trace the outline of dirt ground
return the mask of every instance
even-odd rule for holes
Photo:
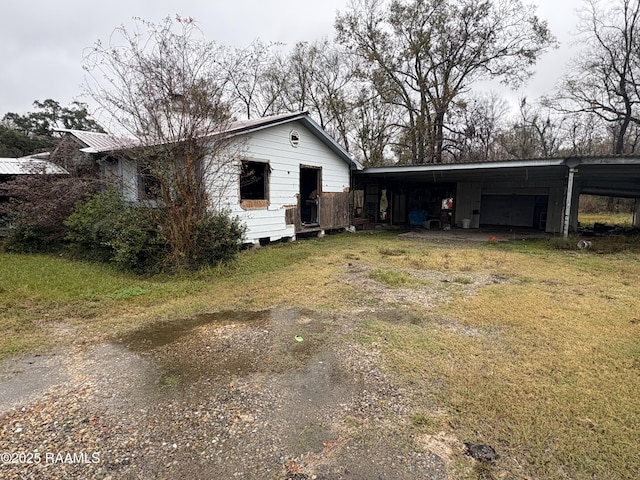
[[[346,479],[445,480],[453,477],[448,467],[453,454],[460,456],[464,447],[459,439],[425,435],[412,425],[414,399],[424,393],[400,386],[387,369],[376,347],[359,341],[363,318],[370,316],[403,322],[401,305],[414,300],[423,306],[447,300],[441,290],[389,289],[370,278],[367,270],[374,267],[361,262],[347,266],[342,282],[357,284],[366,300],[348,313],[328,314],[290,308],[218,313],[154,326],[104,344],[83,340],[70,326],[58,325],[55,333],[63,346],[56,351],[7,359],[0,364],[0,478],[31,479],[176,479]],[[501,279],[479,277],[459,288],[471,290]],[[434,282],[448,282],[447,273],[428,272]]]
[[[522,228],[512,227],[506,228],[493,227],[489,228],[469,229],[454,228],[449,230],[438,229],[434,230],[418,229],[402,234],[400,237],[414,239],[426,239],[440,241],[478,241],[482,242],[493,241],[499,242],[508,241],[551,238],[553,235],[540,230],[529,228]],[[561,236],[560,233],[555,236]]]

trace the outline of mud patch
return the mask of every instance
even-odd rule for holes
[[[270,321],[272,311],[268,310],[262,311],[229,311],[199,315],[191,318],[187,318],[159,324],[154,323],[118,339],[118,342],[135,351],[145,351],[175,342],[191,333],[199,327],[207,327],[218,328],[231,325],[237,325],[256,326],[265,325]]]

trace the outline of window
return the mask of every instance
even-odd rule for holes
[[[160,198],[161,190],[160,181],[152,174],[149,166],[141,166],[138,170],[138,182],[139,200],[156,200]]]
[[[269,166],[268,162],[246,161],[242,161],[240,176],[240,198],[241,202],[252,201],[259,201],[268,202],[268,190]],[[264,205],[256,203],[255,207],[267,207],[266,202]]]

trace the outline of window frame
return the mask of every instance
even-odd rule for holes
[[[270,191],[271,169],[269,161],[249,158],[240,159],[238,177],[239,181],[238,190],[239,200],[240,204],[243,209],[264,209],[268,207],[270,203]],[[259,198],[254,194],[246,195],[246,187],[242,186],[244,171],[246,165],[253,165],[262,167],[259,173],[261,178],[260,182],[262,185],[261,190],[263,194]]]

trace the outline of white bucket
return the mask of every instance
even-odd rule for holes
[[[592,246],[592,242],[590,241],[585,240],[581,240],[577,243],[577,247],[582,250],[591,248]]]
[[[462,228],[465,229],[469,229],[471,224],[471,219],[465,219],[467,218],[463,219],[462,220]]]

